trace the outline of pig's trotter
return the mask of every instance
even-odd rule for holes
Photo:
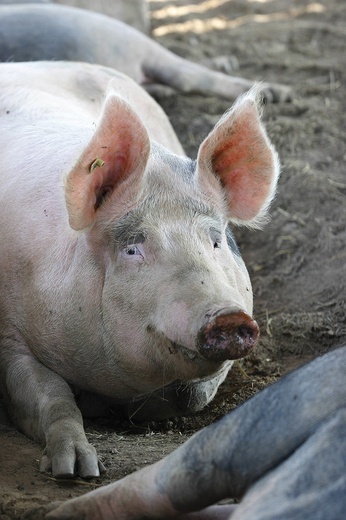
[[[60,376],[43,365],[31,354],[27,346],[17,339],[13,345],[11,339],[3,340],[3,355],[0,375],[3,383],[1,388],[6,401],[10,401],[13,413],[12,418],[22,432],[43,444],[45,448],[40,464],[40,472],[52,470],[53,476],[57,478],[71,477],[76,474],[84,478],[97,477],[103,469],[98,460],[95,448],[89,444],[83,429],[83,421],[81,413],[75,402],[73,394],[69,386]],[[18,384],[18,374],[20,374],[20,384]]]
[[[97,454],[95,448],[89,444],[84,432],[82,425],[72,420],[61,420],[50,426],[47,438],[47,445],[42,456],[40,463],[40,472],[52,471],[54,478],[71,478],[77,474],[83,478],[90,478],[99,476],[103,469],[103,465],[98,462]]]
[[[274,83],[266,84],[268,83],[263,83],[259,86],[261,86],[261,94],[264,102],[266,103],[291,102],[293,96],[291,87]]]

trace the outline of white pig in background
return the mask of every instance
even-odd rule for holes
[[[62,5],[46,4],[1,5],[5,3],[0,0],[0,61],[7,62],[46,60],[58,61],[63,60],[102,64],[125,73],[149,91],[155,93],[157,84],[164,84],[186,93],[199,93],[205,95],[216,95],[234,101],[236,97],[253,87],[253,81],[239,77],[226,75],[178,56],[133,27],[111,17],[82,9]],[[262,91],[268,101],[290,101],[292,96],[290,86],[271,83],[261,83]]]
[[[87,397],[101,396],[90,413],[101,413],[101,403],[121,405],[133,414],[139,408],[138,417],[151,419],[192,412],[205,406],[213,397],[235,359],[245,356],[255,347],[260,332],[252,316],[252,292],[248,274],[228,225],[229,221],[254,227],[260,223],[274,194],[279,172],[279,161],[262,125],[255,90],[241,97],[201,144],[196,162],[187,158],[165,114],[152,98],[128,77],[103,66],[69,62],[1,63],[0,68],[0,202],[1,206],[0,251],[0,370],[1,388],[8,410],[19,429],[45,446],[40,465],[42,471],[51,469],[56,478],[78,474],[83,477],[98,476],[101,464],[84,434],[82,415],[74,396],[83,390]]]

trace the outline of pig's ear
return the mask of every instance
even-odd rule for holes
[[[280,168],[278,157],[268,138],[260,119],[257,96],[257,91],[253,89],[239,99],[230,111],[225,114],[201,145],[197,160],[199,181],[203,188],[207,185],[212,186],[215,182],[215,177],[220,181],[226,196],[228,211],[228,218],[235,223],[243,224],[253,227],[260,225],[274,196]]]
[[[76,230],[81,230],[92,226],[103,203],[117,196],[117,191],[126,184],[130,185],[133,193],[138,192],[150,151],[150,143],[147,131],[136,114],[128,104],[116,95],[109,95],[105,102],[104,110],[98,125],[89,143],[73,168],[65,178],[65,196],[70,226]]]

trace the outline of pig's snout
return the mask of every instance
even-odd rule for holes
[[[259,328],[257,322],[244,312],[240,311],[219,315],[210,320],[207,324],[202,327],[198,333],[196,345],[198,351],[205,359],[213,361],[219,361],[239,359],[249,354],[256,345],[259,337]]]

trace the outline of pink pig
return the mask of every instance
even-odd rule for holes
[[[101,465],[84,432],[82,414],[74,397],[84,396],[80,406],[95,404],[91,413],[103,411],[101,403],[122,405],[137,418],[160,418],[201,409],[212,399],[235,359],[247,355],[255,346],[260,332],[252,316],[252,292],[249,276],[228,226],[229,222],[254,226],[260,223],[275,192],[280,163],[261,123],[255,89],[240,98],[201,144],[196,162],[187,158],[164,112],[143,89],[127,77],[103,66],[65,62],[1,63],[0,85],[1,125],[1,237],[0,362],[1,390],[12,418],[21,431],[45,445],[40,470],[52,470],[54,476],[98,476]]]

